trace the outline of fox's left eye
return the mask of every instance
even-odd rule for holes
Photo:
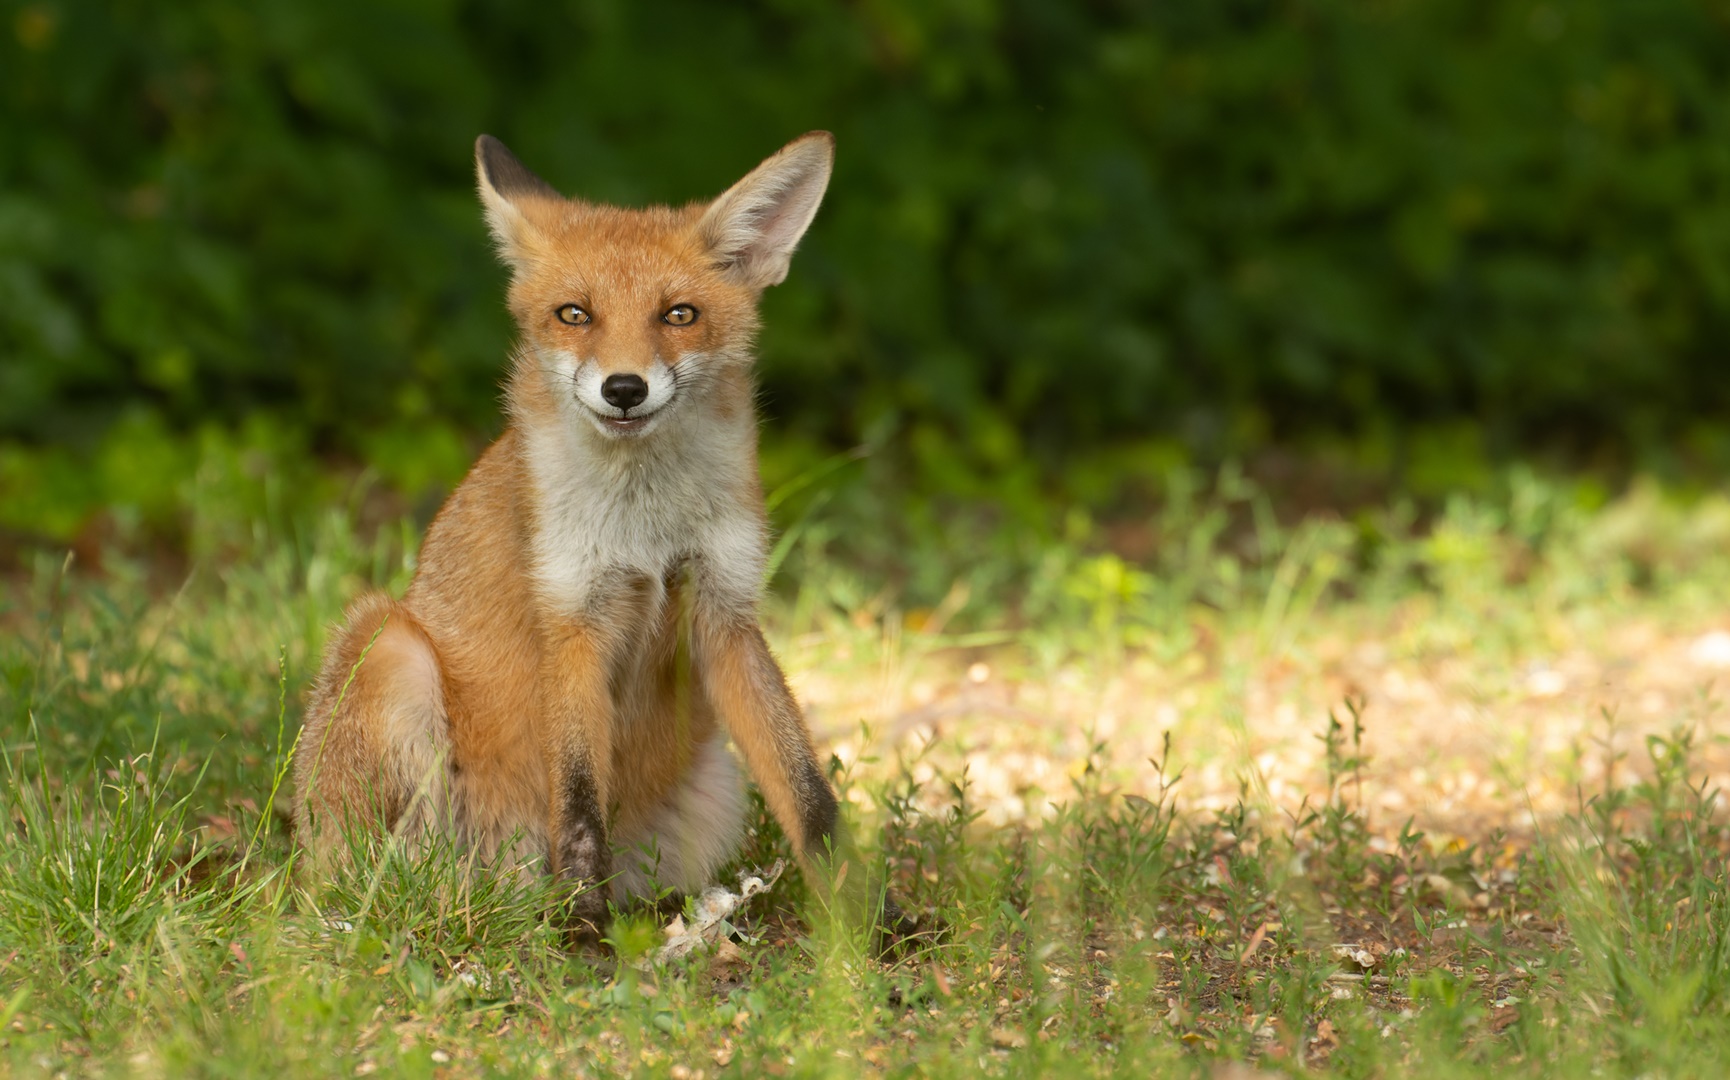
[[[685,326],[694,322],[698,316],[697,310],[690,305],[680,304],[669,309],[662,317],[663,321],[670,325],[677,326]]]

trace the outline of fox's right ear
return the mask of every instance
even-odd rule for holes
[[[503,143],[491,136],[483,134],[476,140],[475,153],[478,187],[486,218],[501,259],[514,269],[520,268],[532,255],[537,245],[538,235],[527,212],[538,201],[563,199],[559,193],[520,162]]]

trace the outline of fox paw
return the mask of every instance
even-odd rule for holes
[[[558,914],[559,921],[572,945],[582,947],[599,947],[609,922],[605,893],[598,887],[584,881],[561,905]]]
[[[925,925],[920,921],[908,916],[893,898],[886,895],[875,930],[874,943],[879,957],[887,960],[900,959],[910,955],[923,944],[937,937],[941,927]]]

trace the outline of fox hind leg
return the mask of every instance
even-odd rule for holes
[[[436,650],[412,615],[398,603],[378,594],[363,597],[350,607],[344,627],[328,647],[321,675],[312,695],[294,763],[297,792],[296,831],[320,865],[342,855],[346,830],[381,825],[411,842],[423,841],[430,830],[447,827],[449,801],[446,771],[449,743],[442,679]]]

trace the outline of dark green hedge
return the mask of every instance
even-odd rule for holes
[[[509,330],[471,188],[469,150],[476,132],[494,132],[560,188],[609,201],[681,200],[715,193],[793,134],[825,126],[839,135],[839,174],[789,283],[770,295],[763,378],[775,423],[830,446],[894,432],[979,466],[1161,434],[1201,448],[1320,433],[1396,433],[1416,422],[1482,417],[1497,439],[1654,440],[1730,406],[1730,6],[1718,0],[1340,0],[1334,3],[1239,0],[773,0],[763,4],[412,0],[45,0],[5,4],[0,74],[0,438],[87,441],[141,400],[179,424],[266,408],[303,420],[323,445],[352,448],[368,428],[441,415],[480,429],[497,423],[495,386]]]

